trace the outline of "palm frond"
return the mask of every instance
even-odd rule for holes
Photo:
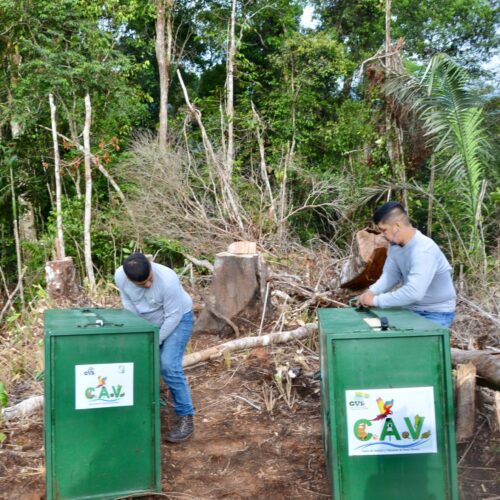
[[[390,79],[386,86],[386,92],[417,115],[421,119],[428,143],[433,149],[436,157],[441,159],[437,167],[442,169],[443,174],[452,177],[461,189],[462,195],[459,200],[468,223],[468,229],[471,233],[471,247],[476,246],[480,236],[477,224],[482,202],[481,194],[486,163],[491,149],[488,141],[484,124],[484,114],[476,98],[469,88],[469,77],[466,71],[451,58],[443,54],[438,54],[432,58],[424,70]]]

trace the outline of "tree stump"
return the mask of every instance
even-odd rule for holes
[[[57,302],[77,302],[81,297],[81,292],[77,282],[77,273],[71,257],[64,257],[66,258],[47,262],[45,267],[46,275],[47,290],[49,297]]]
[[[205,300],[205,307],[201,312],[194,326],[194,332],[214,333],[224,336],[229,335],[233,332],[238,337],[240,328],[250,328],[254,329],[259,326],[264,309],[266,297],[267,267],[258,253],[242,253],[220,252],[215,258],[213,277],[208,296]],[[266,309],[267,314],[270,309],[270,303]]]
[[[474,436],[476,408],[475,404],[476,384],[476,368],[474,364],[469,363],[457,365],[456,394],[456,439],[457,443],[462,443],[470,440]]]
[[[341,288],[347,288],[355,290],[364,289],[375,282],[381,275],[387,254],[388,243],[381,234],[369,229],[358,231],[353,242],[352,255],[350,259],[346,261],[341,270],[340,277]]]

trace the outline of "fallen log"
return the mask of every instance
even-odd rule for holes
[[[467,363],[457,365],[456,394],[456,439],[457,443],[461,443],[469,441],[474,436],[475,422],[475,412],[476,376],[476,366],[472,363]]]
[[[187,367],[209,359],[214,359],[223,355],[228,352],[247,349],[259,346],[265,346],[273,344],[284,343],[292,340],[305,338],[311,335],[318,328],[316,323],[310,323],[291,331],[285,332],[279,332],[258,336],[246,337],[233,340],[200,351],[185,355],[183,359],[183,367]]]
[[[452,364],[456,365],[468,363],[473,363],[476,367],[478,376],[482,378],[487,382],[493,386],[496,390],[500,390],[500,352],[483,350],[467,351],[455,348],[451,348]]]
[[[30,415],[40,408],[43,408],[44,396],[34,396],[22,401],[14,406],[2,409],[2,419],[5,421]]]

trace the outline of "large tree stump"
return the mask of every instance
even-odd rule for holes
[[[81,297],[81,292],[77,282],[77,273],[71,257],[64,257],[66,258],[47,262],[45,267],[46,275],[47,290],[49,297],[57,302],[77,302]]]
[[[215,258],[213,277],[208,296],[205,300],[205,307],[201,312],[194,326],[194,332],[215,333],[225,336],[233,333],[239,337],[239,328],[254,329],[259,326],[264,309],[268,314],[270,307],[265,307],[267,275],[267,267],[258,253],[246,254],[242,253],[220,252]]]
[[[381,234],[369,229],[365,229],[357,232],[353,244],[351,258],[345,262],[341,270],[340,278],[341,287],[356,290],[363,289],[374,283],[381,275],[384,263],[387,255],[388,243]]]

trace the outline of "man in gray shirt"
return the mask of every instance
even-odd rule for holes
[[[179,442],[187,439],[194,433],[194,425],[193,421],[194,411],[189,386],[182,367],[183,354],[192,332],[193,321],[192,302],[191,297],[185,292],[176,273],[168,267],[150,262],[142,253],[134,253],[128,257],[115,273],[115,282],[119,289],[123,307],[159,327],[160,357],[160,367],[162,378],[170,390],[174,401],[175,411],[179,418],[176,425],[165,439],[171,442]]]
[[[381,276],[377,282],[370,286],[368,291],[359,296],[358,303],[364,306],[373,306],[382,308],[405,307],[445,327],[449,327],[454,319],[456,299],[452,278],[452,269],[446,258],[435,242],[413,227],[404,208],[397,202],[387,202],[374,213],[373,220],[390,244],[387,258]],[[394,289],[397,284],[401,284],[400,288]]]

